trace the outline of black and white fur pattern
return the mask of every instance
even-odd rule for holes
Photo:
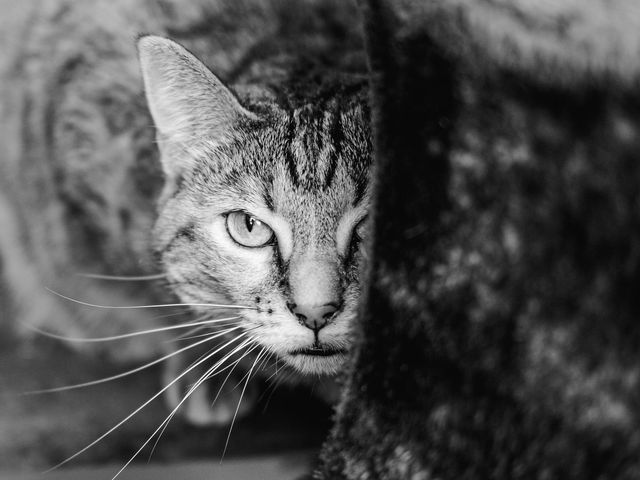
[[[211,303],[248,306],[239,312],[241,325],[262,349],[284,363],[296,375],[332,376],[341,370],[352,341],[351,334],[359,297],[359,280],[369,200],[369,171],[371,150],[367,118],[366,83],[360,75],[335,76],[325,83],[304,85],[304,74],[276,87],[243,85],[241,90],[250,93],[241,98],[228,88],[195,57],[173,41],[148,35],[139,39],[139,51],[147,99],[155,123],[166,180],[154,236],[155,244],[172,289],[184,303],[196,304]],[[243,212],[268,226],[274,233],[274,241],[260,248],[249,248],[237,243],[226,228],[227,217],[234,212]],[[333,313],[321,329],[311,328],[295,307],[315,308],[331,304]],[[304,96],[299,93],[303,87],[309,89]]]

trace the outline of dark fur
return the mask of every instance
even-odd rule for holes
[[[574,44],[570,36],[553,45],[559,56],[536,56],[514,47],[511,58],[475,36],[487,25],[470,23],[473,8],[489,8],[489,1],[458,8],[442,3],[369,1],[364,4],[372,72],[377,185],[371,280],[360,325],[360,340],[332,434],[326,444],[315,478],[392,479],[640,478],[639,405],[640,305],[636,291],[640,278],[638,193],[640,134],[638,91],[628,85],[627,69],[610,58],[598,64],[598,48],[585,49],[583,57],[564,62],[563,44],[570,51]],[[617,36],[591,37],[589,45],[613,44],[634,52],[634,44],[621,29]],[[601,22],[587,9],[573,19],[577,22]],[[535,67],[559,63],[564,67],[545,76]],[[554,37],[539,29],[540,44]],[[457,35],[465,35],[466,44],[456,43]],[[580,65],[592,65],[586,76]]]

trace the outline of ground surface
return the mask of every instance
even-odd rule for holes
[[[304,452],[292,455],[265,456],[228,460],[221,464],[217,462],[199,462],[179,463],[168,465],[133,466],[124,471],[117,479],[121,480],[162,480],[166,479],[195,480],[225,480],[238,479],[283,480],[296,478],[308,471],[309,455]],[[109,465],[101,467],[66,469],[47,474],[46,480],[108,480],[119,470],[120,465]],[[0,471],[0,477],[4,480],[44,480],[41,473],[10,473]]]

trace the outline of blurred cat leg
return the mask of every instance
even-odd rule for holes
[[[248,381],[243,395],[242,392],[246,381],[244,369],[238,368],[227,377],[228,372],[223,372],[206,381],[192,392],[187,399],[183,401],[185,395],[215,361],[213,359],[209,364],[195,369],[182,377],[168,388],[165,394],[165,402],[168,408],[172,411],[180,405],[178,412],[187,422],[195,426],[225,426],[231,424],[235,414],[237,420],[250,414],[257,401],[259,392],[254,382]],[[163,385],[168,385],[183,373],[193,363],[183,358],[172,357],[166,364],[163,373]]]

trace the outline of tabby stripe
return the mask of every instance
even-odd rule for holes
[[[366,192],[367,182],[366,174],[354,178],[355,186],[353,205],[354,207],[358,205],[363,199]]]
[[[289,298],[290,293],[289,274],[289,262],[285,262],[280,253],[279,249],[275,249],[275,253],[273,257],[272,264],[273,268],[271,269],[273,277],[277,282],[278,287],[285,298]]]
[[[290,176],[291,176],[292,183],[295,187],[299,187],[299,178],[296,166],[296,163],[293,151],[293,144],[295,137],[295,122],[293,110],[290,110],[287,125],[287,129],[284,147],[285,151],[285,157]]]
[[[338,104],[329,130],[329,138],[334,147],[329,156],[329,164],[326,171],[326,175],[324,181],[324,188],[326,189],[330,187],[333,180],[334,179],[338,164],[338,158],[342,152],[343,133],[341,119],[341,112],[340,107]]]
[[[267,179],[264,184],[264,189],[262,195],[264,203],[269,210],[275,211],[275,207],[273,198],[269,188],[273,186],[273,181],[274,181],[272,172],[270,173]]]
[[[196,240],[195,231],[195,225],[193,224],[188,224],[188,225],[181,227],[176,234],[174,238],[176,239],[181,238],[185,238],[190,241],[192,242]]]
[[[195,228],[195,224],[188,224],[188,225],[181,227],[176,233],[172,239],[168,242],[166,246],[162,251],[162,253],[166,253],[172,249],[174,245],[178,240],[185,239],[191,242],[196,241]]]

